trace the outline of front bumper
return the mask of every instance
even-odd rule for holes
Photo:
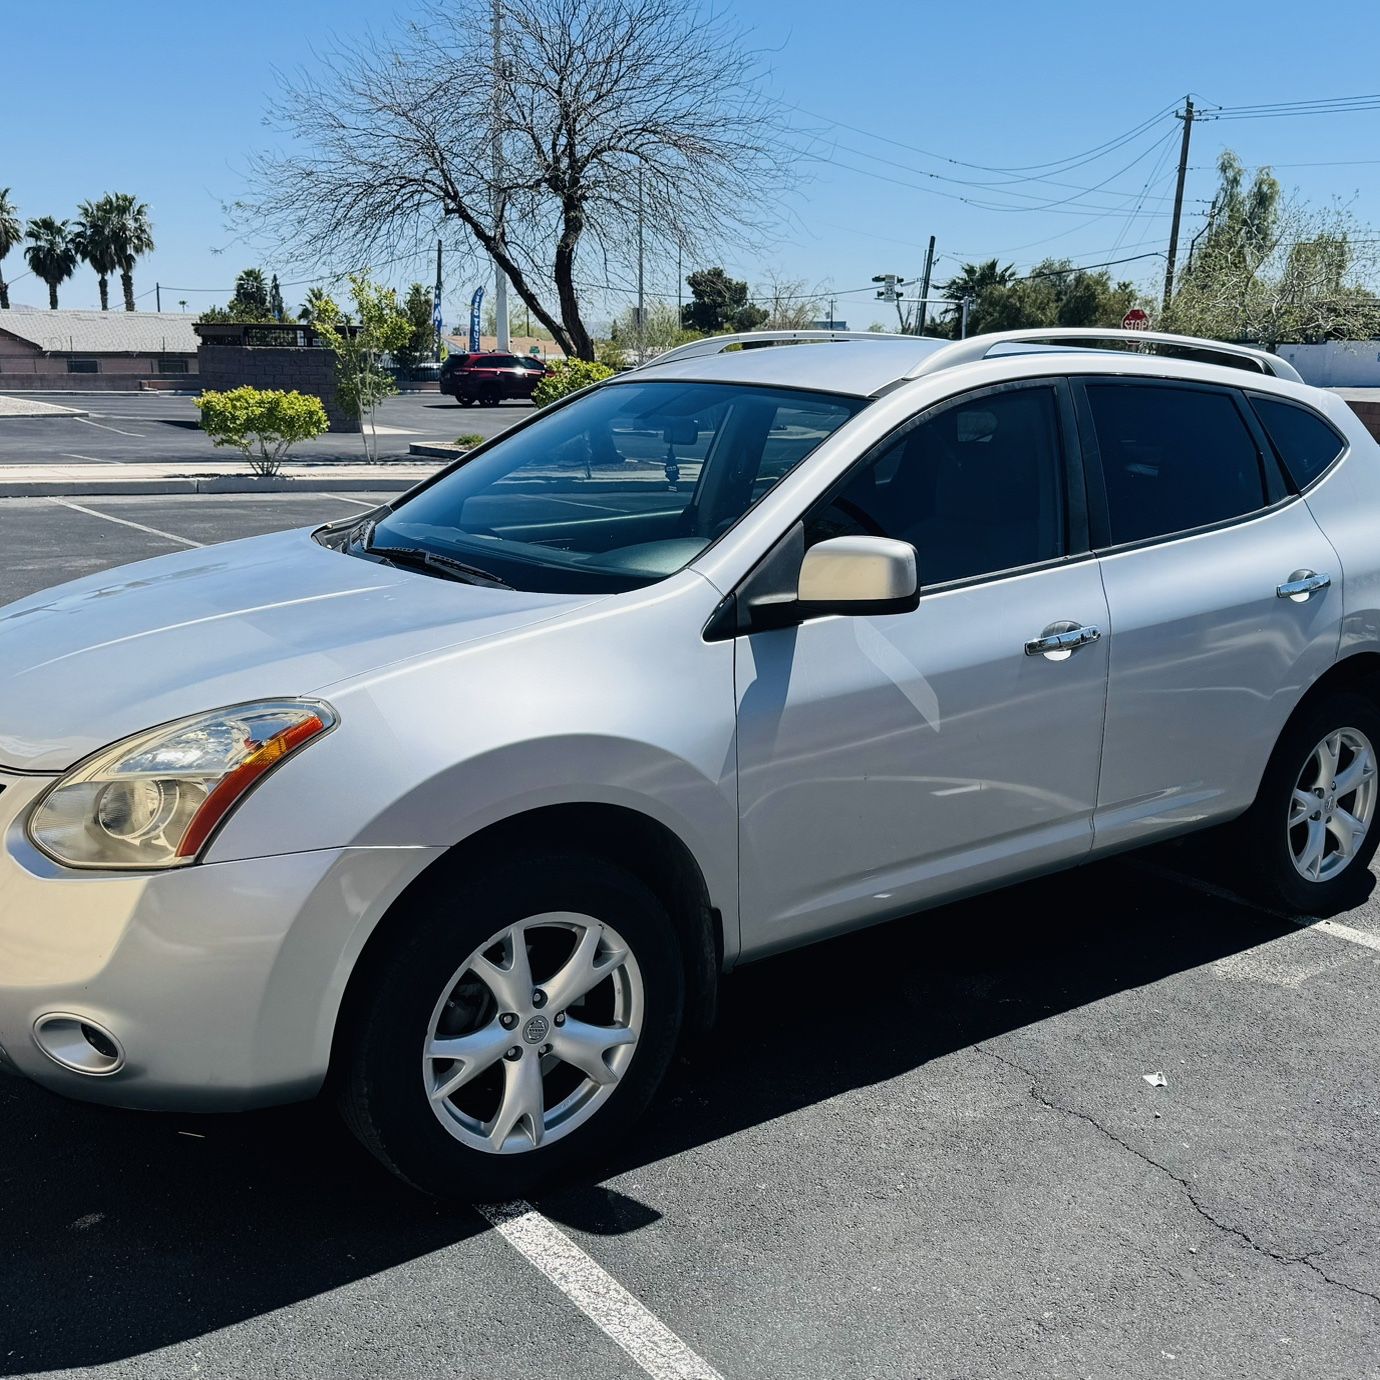
[[[399,848],[343,848],[194,866],[160,873],[83,873],[56,866],[28,842],[22,820],[48,779],[5,776],[0,786],[0,1062],[58,1093],[122,1106],[208,1110],[239,1108],[311,1097],[327,1072],[339,1003],[362,946],[389,905],[442,850]],[[71,1072],[47,1057],[34,1038],[35,1021],[52,1012],[72,1013],[112,1033],[124,1049],[124,1067],[106,1077]]]

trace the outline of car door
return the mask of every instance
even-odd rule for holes
[[[1115,636],[1111,643],[1105,745],[1095,829],[1097,849],[1120,847],[1240,811],[1250,804],[1276,739],[1303,692],[1335,660],[1343,601],[1338,557],[1303,502],[1289,491],[1259,425],[1236,389],[1172,380],[1089,378],[1075,384],[1088,462],[1090,516]]]
[[[922,413],[865,458],[805,517],[806,543],[863,532],[907,540],[916,547],[922,594],[914,612],[884,616],[828,617],[740,637],[736,647],[743,951],[761,952],[1081,857],[1090,850],[1107,674],[1107,612],[1096,562],[1087,553],[1081,482],[1065,443],[1074,425],[1065,384],[1045,379],[966,394]]]

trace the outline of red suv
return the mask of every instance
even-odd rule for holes
[[[439,376],[440,392],[454,396],[462,406],[471,406],[478,403],[488,406],[496,405],[506,398],[530,399],[533,389],[547,371],[541,360],[502,353],[462,353],[450,355],[443,364]]]

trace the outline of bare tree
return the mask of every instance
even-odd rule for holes
[[[567,354],[593,358],[593,342],[582,312],[581,292],[628,265],[639,222],[653,243],[708,244],[737,231],[760,235],[789,179],[759,63],[727,20],[669,0],[455,0],[422,25],[409,25],[394,40],[367,39],[329,54],[318,70],[285,79],[268,121],[289,139],[284,150],[254,160],[251,194],[236,207],[242,220],[275,233],[299,261],[380,265],[450,223],[472,253],[493,256],[519,295]],[[501,56],[496,72],[491,23],[495,2],[501,16]],[[496,111],[501,157],[492,157]]]
[[[754,294],[754,303],[768,312],[763,328],[777,330],[808,329],[814,321],[821,319],[823,291],[820,287],[809,288],[805,280],[784,278],[773,272],[769,274],[765,283],[759,285]]]

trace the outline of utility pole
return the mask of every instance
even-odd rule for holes
[[[932,234],[929,239],[918,307],[916,334],[923,336],[926,323],[927,308],[936,243],[936,237]]]
[[[676,331],[683,329],[683,286],[682,259],[683,245],[678,238],[677,247],[677,286],[678,290]]]
[[[969,317],[971,304],[973,300],[971,296],[964,296],[962,300],[961,309],[961,330],[960,339],[966,339],[968,334]]]
[[[434,342],[434,353],[437,363],[441,358],[441,334],[442,320],[441,307],[443,286],[442,285],[442,257],[443,247],[442,240],[438,237],[436,259],[436,277],[433,306]]]
[[[827,329],[835,329],[836,311],[836,299],[831,296],[829,306],[829,316]]]
[[[1192,125],[1194,117],[1194,106],[1190,95],[1185,97],[1185,110],[1175,116],[1183,121],[1182,141],[1173,209],[1170,239],[1167,256],[1163,301],[1163,310],[1168,311],[1172,295],[1184,189],[1188,160]]]
[[[504,209],[501,189],[503,174],[502,135],[504,75],[501,42],[501,16],[503,0],[492,0],[492,46],[493,50],[492,115],[493,218],[495,235],[501,240]],[[497,351],[507,353],[511,349],[506,275],[494,259]]]
[[[156,282],[155,286],[156,302],[156,311],[161,312],[161,286]]]
[[[639,164],[638,175],[638,267],[637,290],[637,344],[639,364],[645,363],[645,307],[644,284],[644,215],[643,192],[643,170]]]

